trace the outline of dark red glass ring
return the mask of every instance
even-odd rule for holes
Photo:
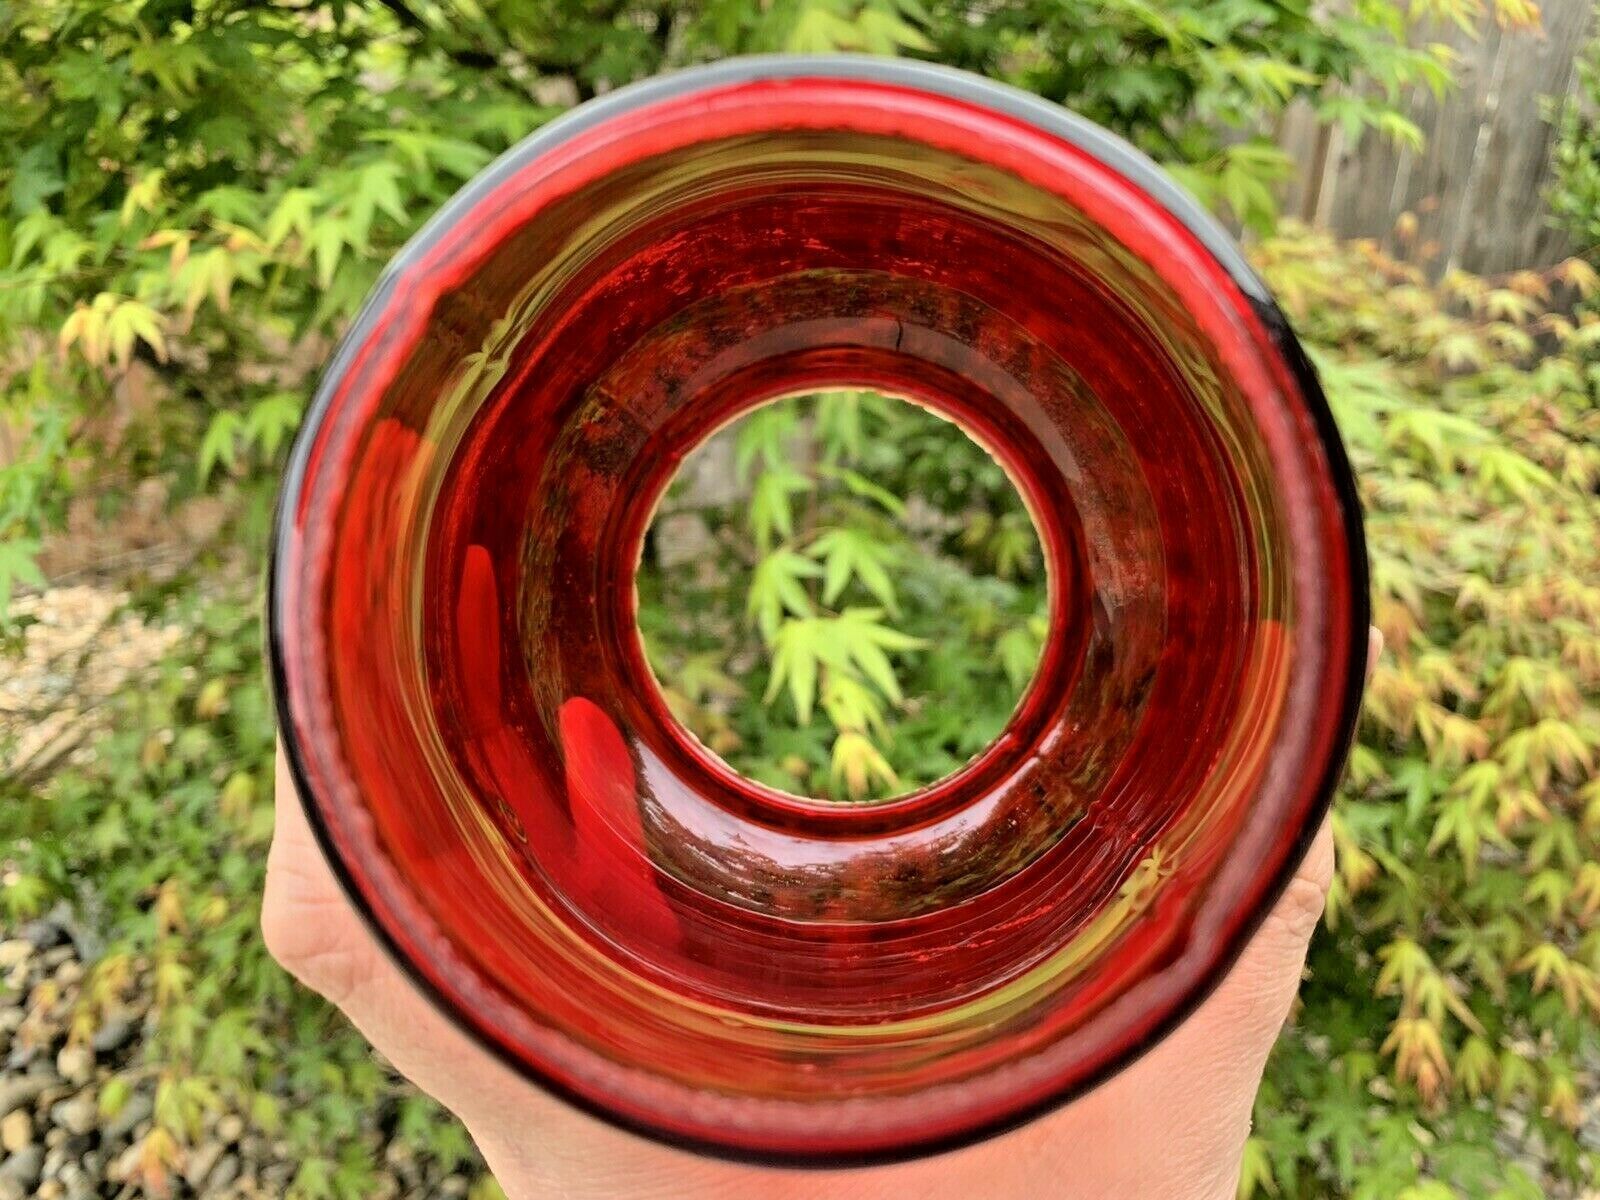
[[[511,151],[459,194],[396,258],[331,362],[291,458],[276,531],[269,600],[270,657],[285,746],[312,825],[354,903],[420,988],[503,1060],[583,1108],[649,1136],[727,1156],[810,1165],[878,1161],[942,1149],[1009,1127],[1082,1091],[1151,1046],[1217,984],[1291,874],[1324,812],[1356,721],[1368,621],[1364,549],[1351,475],[1315,375],[1266,290],[1216,223],[1125,143],[1054,106],[954,71],[878,59],[741,59],[628,87],[561,118]],[[655,503],[684,455],[740,412],[781,395],[837,386],[876,387],[955,418],[1004,463],[1034,516],[1051,570],[1051,633],[1036,677],[1000,740],[952,778],[883,804],[839,805],[782,794],[736,775],[673,720],[642,657],[632,576]]]

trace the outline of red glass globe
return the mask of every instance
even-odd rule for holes
[[[580,107],[511,151],[447,205],[394,262],[331,362],[293,454],[280,509],[270,587],[270,650],[285,743],[311,821],[359,911],[423,990],[499,1056],[574,1103],[642,1133],[719,1154],[798,1163],[868,1162],[940,1149],[1008,1127],[1083,1090],[1151,1045],[1216,985],[1286,881],[1325,809],[1355,723],[1368,623],[1364,551],[1350,472],[1317,382],[1277,308],[1220,227],[1125,143],[1056,107],[967,75],[925,66],[843,58],[739,60],[651,81]],[[773,397],[829,387],[868,387],[931,407],[962,424],[1008,468],[1037,524],[1050,571],[1050,632],[1036,676],[1000,740],[951,778],[884,803],[849,805],[790,796],[737,775],[672,719],[640,649],[633,575],[655,503],[686,454],[722,425]]]

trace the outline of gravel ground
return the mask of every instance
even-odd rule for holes
[[[201,1198],[208,1200],[254,1200],[283,1197],[299,1165],[287,1144],[261,1136],[237,1114],[222,1112],[206,1116],[202,1133],[167,1162],[163,1138],[151,1138],[158,1076],[142,1067],[149,983],[147,971],[139,968],[124,993],[126,1005],[92,1030],[73,1027],[87,973],[82,950],[92,953],[95,940],[60,911],[0,935],[0,1100],[0,1200],[132,1200],[136,1197]],[[467,1196],[470,1181],[460,1174],[442,1175],[434,1165],[418,1159],[402,1141],[372,1146],[379,1165],[373,1200]],[[114,1078],[131,1085],[106,1088]]]
[[[150,625],[125,607],[129,598],[125,592],[84,584],[16,598],[11,613],[26,624],[19,656],[7,658],[0,682],[0,774],[37,778],[74,754],[84,752],[92,736],[104,723],[103,705],[139,672],[156,662],[183,636],[180,627]]]
[[[221,1103],[203,1117],[199,1135],[178,1146],[153,1121],[160,1075],[146,1051],[154,979],[150,963],[136,960],[109,1006],[99,990],[85,1003],[109,930],[97,929],[92,909],[78,915],[63,904],[44,918],[11,928],[0,922],[0,1200],[282,1200],[301,1165],[287,1143],[265,1136]],[[96,735],[108,725],[109,700],[167,653],[184,634],[178,626],[150,624],[128,608],[128,592],[102,577],[15,598],[12,611],[25,622],[21,644],[0,669],[0,776],[35,786],[57,769],[93,754]],[[386,1131],[394,1122],[375,1112],[358,1136],[372,1155],[376,1178],[371,1199],[467,1197],[471,1182],[465,1174],[449,1174]],[[287,1111],[296,1101],[288,1094],[278,1097]]]

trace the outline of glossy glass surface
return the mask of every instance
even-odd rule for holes
[[[272,655],[290,754],[315,825],[359,907],[423,986],[498,1053],[576,1102],[636,1129],[717,1152],[835,1163],[914,1153],[1004,1127],[1090,1084],[1170,1027],[1215,983],[1278,890],[1324,807],[1350,733],[1364,647],[1365,569],[1348,472],[1314,381],[1276,312],[1220,233],[1125,146],[1048,106],[948,71],[847,59],[741,61],[628,89],[556,123],[514,151],[449,206],[393,266],[331,366],[290,468],[272,578]],[[843,385],[902,394],[956,418],[1006,465],[1034,516],[1051,566],[1051,634],[1033,684],[1002,739],[953,778],[883,804],[848,806],[786,796],[736,776],[670,719],[644,661],[633,619],[633,566],[656,501],[684,456],[714,428],[775,395]]]

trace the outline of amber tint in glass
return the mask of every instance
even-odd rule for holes
[[[1056,108],[951,71],[865,60],[742,60],[625,89],[554,123],[507,155],[449,205],[395,262],[329,367],[285,483],[271,583],[271,649],[287,747],[312,821],[356,904],[421,986],[498,1054],[569,1099],[633,1129],[714,1152],[796,1162],[866,1161],[926,1151],[1006,1127],[1081,1090],[1149,1045],[1214,986],[1283,884],[1323,812],[1355,718],[1366,623],[1364,557],[1349,474],[1316,382],[1276,309],[1222,232],[1133,150]],[[861,806],[805,800],[739,777],[673,721],[650,677],[635,625],[633,571],[656,502],[687,452],[736,415],[781,394],[857,386],[908,397],[958,420],[1003,462],[1035,518],[1050,568],[1050,633],[1035,678],[1002,738],[953,777],[888,802]]]

